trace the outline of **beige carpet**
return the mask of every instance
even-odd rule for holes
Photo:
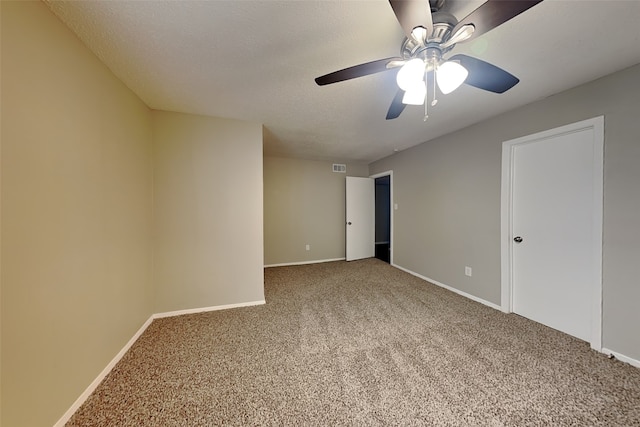
[[[640,370],[592,351],[588,344],[513,314],[507,315],[427,283],[375,259],[353,262],[337,262],[304,266],[265,269],[266,305],[155,320],[142,336],[69,422],[69,426],[137,426],[380,425],[523,426],[527,425],[616,426],[640,425]]]

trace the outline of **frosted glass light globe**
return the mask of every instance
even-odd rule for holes
[[[423,80],[415,83],[407,90],[406,90],[402,100],[403,103],[409,105],[421,105],[424,103],[426,96],[426,86]]]
[[[437,68],[436,77],[438,86],[443,94],[449,94],[460,86],[464,82],[468,75],[468,71],[461,65],[457,62],[449,61],[442,64]]]
[[[414,58],[406,62],[398,72],[396,78],[398,86],[405,91],[416,85],[417,82],[421,82],[423,80],[425,71],[425,64],[423,60],[418,58]]]

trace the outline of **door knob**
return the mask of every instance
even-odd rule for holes
[[[520,236],[516,236],[513,240],[515,241],[513,242],[520,243],[523,241],[523,238]]]

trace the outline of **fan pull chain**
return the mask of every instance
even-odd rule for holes
[[[426,90],[425,94],[424,111],[424,115],[423,122],[426,122],[429,116],[428,115],[428,90]],[[428,89],[428,84],[427,73],[426,70],[424,75],[425,83],[425,89]]]
[[[429,116],[428,115],[428,104],[427,100],[425,100],[424,107],[424,116],[423,121],[426,122]]]
[[[435,68],[434,67],[433,78],[433,99],[431,105],[431,106],[435,106],[438,102],[438,101],[436,98],[436,72],[437,72]]]

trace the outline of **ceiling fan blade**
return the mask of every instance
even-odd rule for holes
[[[513,75],[502,69],[482,60],[462,54],[457,54],[448,59],[451,61],[459,61],[462,66],[467,69],[469,73],[464,83],[478,88],[496,93],[502,93],[510,89],[518,83],[519,79]]]
[[[472,35],[464,41],[471,40],[495,28],[541,2],[543,0],[488,0],[467,16],[460,21],[453,29],[451,34],[455,34],[462,26],[472,24],[475,28]]]
[[[391,57],[357,65],[327,74],[316,78],[315,81],[320,86],[356,78],[381,72],[397,67],[397,61],[403,61],[403,58],[395,57]]]
[[[389,0],[391,6],[395,14],[397,19],[404,31],[407,38],[412,38],[412,32],[415,27],[425,27],[429,32],[433,30],[431,8],[429,0]]]
[[[403,111],[406,106],[407,105],[402,102],[405,92],[399,88],[397,92],[393,99],[386,116],[386,120],[396,119]]]

